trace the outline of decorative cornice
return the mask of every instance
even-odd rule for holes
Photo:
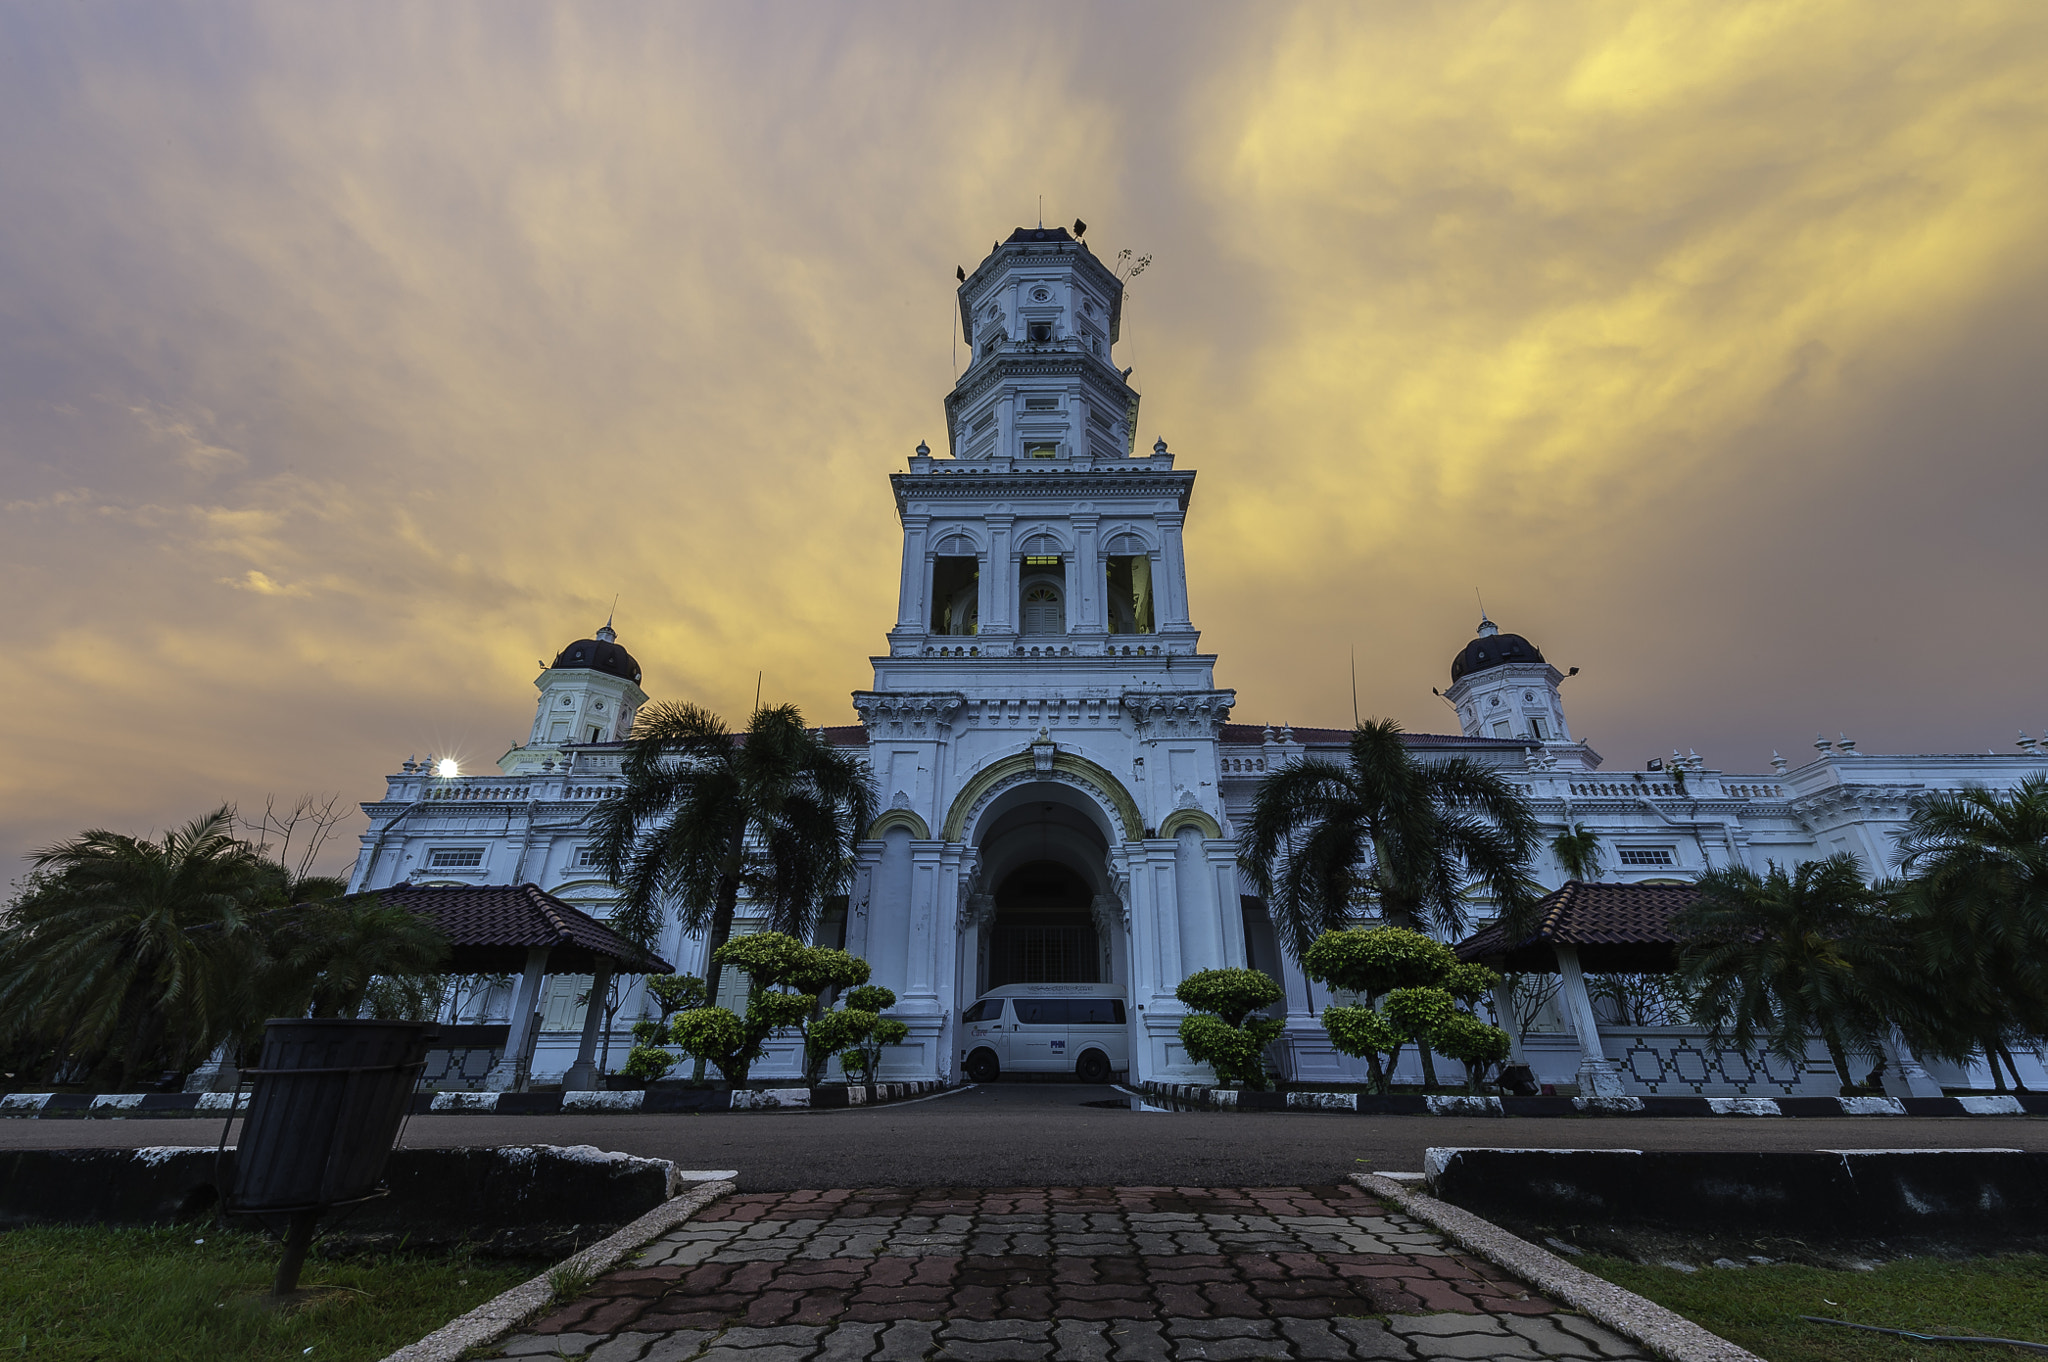
[[[1196,736],[1215,737],[1235,704],[1235,691],[1220,690],[1195,692],[1125,691],[1121,698],[1122,705],[1133,717],[1139,737]]]
[[[1195,477],[1194,471],[1171,471],[1148,467],[1126,468],[1112,462],[1047,461],[1047,466],[1026,471],[977,466],[977,461],[949,460],[945,472],[891,474],[891,481],[900,515],[908,502],[979,500],[997,496],[1020,500],[1069,500],[1084,493],[1078,482],[1086,481],[1085,496],[1113,496],[1121,501],[1143,496],[1170,499],[1184,514]]]
[[[853,706],[871,735],[879,737],[926,736],[934,729],[939,737],[950,732],[952,718],[966,700],[960,692],[855,692]]]

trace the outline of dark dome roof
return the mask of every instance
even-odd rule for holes
[[[1478,637],[1467,644],[1454,659],[1451,666],[1451,679],[1454,684],[1467,675],[1509,664],[1543,664],[1546,660],[1538,648],[1519,635],[1499,632],[1498,627],[1489,620],[1482,619]]]
[[[608,625],[598,630],[596,638],[576,641],[563,648],[551,665],[551,669],[588,669],[640,683],[642,670],[633,656],[615,642],[615,635]]]

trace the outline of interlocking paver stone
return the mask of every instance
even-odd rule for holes
[[[596,1362],[1196,1362],[1555,1358],[1571,1362],[1635,1362],[1643,1351],[1556,1306],[1352,1186],[1309,1188],[868,1189],[734,1195],[716,1203],[505,1345],[503,1357],[566,1355]]]

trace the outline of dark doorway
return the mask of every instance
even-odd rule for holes
[[[1021,983],[1093,983],[1102,981],[1101,948],[1091,910],[1092,896],[1088,883],[1069,868],[1051,860],[1024,864],[1005,879],[996,891],[997,913],[989,943],[989,987]]]

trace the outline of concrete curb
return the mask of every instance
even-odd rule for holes
[[[561,1261],[543,1273],[482,1304],[425,1337],[388,1355],[382,1362],[457,1362],[468,1351],[497,1341],[550,1306],[554,1293],[551,1280],[557,1273],[572,1272],[594,1277],[610,1270],[638,1249],[684,1222],[713,1201],[736,1190],[731,1181],[706,1183],[654,1209],[605,1239]]]
[[[1555,1117],[1756,1118],[2048,1116],[2048,1094],[1912,1098],[1856,1097],[1808,1097],[1636,1096],[1608,1098],[1471,1096],[1452,1094],[1397,1094],[1383,1096],[1346,1091],[1292,1090],[1285,1092],[1250,1092],[1204,1085],[1149,1081],[1130,1085],[1144,1097],[1169,1108],[1250,1112],[1339,1111],[1371,1116]]]
[[[461,1091],[415,1092],[408,1108],[412,1114],[576,1115],[653,1115],[759,1111],[836,1110],[869,1106],[865,1087],[831,1085],[757,1090],[646,1090],[518,1093]],[[216,1118],[228,1112],[235,1093],[74,1094],[17,1092],[0,1095],[0,1119],[143,1119]],[[874,1105],[906,1101],[948,1089],[948,1084],[933,1080],[877,1083]]]
[[[1372,1174],[1352,1174],[1352,1181],[1373,1195],[1390,1202],[1446,1235],[1454,1242],[1511,1273],[1552,1298],[1648,1348],[1669,1362],[1763,1362],[1755,1355],[1667,1309],[1581,1269],[1475,1215],[1418,1192],[1389,1177]]]

